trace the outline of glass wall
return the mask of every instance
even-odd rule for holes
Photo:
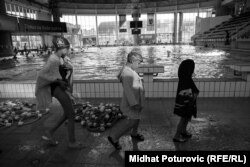
[[[208,17],[212,17],[212,10],[210,9],[205,9],[198,13],[199,12],[184,12],[183,15],[183,21],[181,30],[182,32],[182,42],[187,42],[185,43],[191,42],[191,37],[195,34],[196,20],[197,17],[204,18]]]
[[[123,45],[129,45],[133,44],[134,39],[132,34],[132,30],[130,27],[130,21],[134,21],[130,13],[126,17],[126,22],[122,32],[120,31],[119,24],[119,15],[69,15],[63,15],[60,21],[80,25],[81,29],[79,33],[79,38],[83,43],[92,43],[92,45],[98,41],[100,45],[116,45],[114,44]],[[156,16],[157,20],[155,21],[156,25],[156,31],[154,26],[152,30],[148,30],[147,26],[148,14],[141,14],[139,20],[143,22],[143,26],[141,29],[140,40],[141,44],[164,43],[173,43],[174,35],[174,13],[157,13]],[[198,15],[198,10],[183,11],[183,15],[182,24],[179,23],[180,18],[181,14],[179,13],[175,16],[177,16],[177,32],[176,36],[177,42],[182,42],[187,43],[191,42],[191,38],[195,33],[196,22],[197,16],[204,18],[212,16],[212,9],[201,9]],[[178,41],[181,31],[182,35],[180,41]]]
[[[79,24],[81,28],[80,32],[81,36],[80,37],[81,45],[96,45],[96,37],[97,33],[96,26],[96,16],[94,15],[77,15],[77,20],[78,26]]]
[[[126,21],[124,29],[126,26],[126,31],[124,32],[120,32],[119,27],[119,20],[120,22],[119,16],[117,16],[118,34],[118,44],[121,45],[130,45],[132,44],[134,39],[133,38],[132,32],[130,31],[132,31],[130,27],[130,21],[132,21],[133,20],[132,15],[126,15]]]
[[[174,14],[172,13],[160,13],[162,14],[157,14],[157,43],[172,43],[174,30]]]
[[[117,42],[116,39],[116,15],[112,15],[107,16],[97,16],[98,35],[99,46],[100,45],[113,45]]]
[[[14,4],[9,3],[5,3],[6,11],[7,14],[10,15],[17,17],[25,18],[29,19],[33,19],[36,20],[37,18],[37,11],[35,10],[24,7]]]
[[[62,17],[60,19],[61,22],[64,22],[69,23],[75,25],[76,25],[76,16],[74,15],[62,15]]]
[[[42,40],[41,36],[37,35],[12,35],[13,48],[14,47],[15,47],[20,50],[24,49],[24,46],[26,43],[27,49],[35,49],[40,48],[41,45],[42,47]]]

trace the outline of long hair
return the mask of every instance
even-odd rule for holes
[[[185,79],[191,79],[192,77],[193,72],[194,74],[195,65],[194,61],[191,59],[187,59],[183,61],[182,61],[179,67],[178,72],[178,76],[180,80]]]

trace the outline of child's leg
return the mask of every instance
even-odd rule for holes
[[[135,122],[135,124],[133,128],[132,129],[131,135],[132,134],[133,135],[137,135],[138,134],[138,130],[140,121],[140,119],[136,119]]]
[[[188,118],[184,118],[183,129],[182,128],[182,133],[186,134],[187,132],[187,127],[189,120]]]
[[[178,139],[181,138],[181,134],[183,130],[185,127],[185,118],[181,117],[178,125],[177,126],[176,134],[175,134],[174,138]]]

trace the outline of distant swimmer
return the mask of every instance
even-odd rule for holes
[[[168,57],[170,57],[171,51],[167,50]]]

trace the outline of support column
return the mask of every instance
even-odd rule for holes
[[[6,15],[6,12],[5,1],[3,0],[1,1],[0,2],[0,14],[2,14]]]
[[[157,9],[155,7],[155,16],[154,14],[155,18],[155,22],[154,26],[155,32],[155,43],[158,43],[157,36]]]
[[[178,38],[178,42],[181,43],[182,41],[182,28],[183,18],[183,14],[181,11],[179,14],[179,22],[178,35],[179,33]]]
[[[1,36],[0,45],[0,57],[4,57],[13,56],[13,47],[12,43],[11,32],[9,31],[4,31],[0,29],[0,38]],[[6,12],[5,1],[0,1],[0,14],[2,15],[6,15]],[[1,29],[1,25],[0,27]]]
[[[98,25],[97,14],[97,10],[96,12],[95,18],[96,22],[96,34],[97,32],[96,37],[96,45],[99,45],[99,34]]]
[[[53,18],[53,22],[60,22],[60,16],[61,18],[59,11],[59,9],[58,8],[54,8],[52,12]]]
[[[11,33],[10,31],[4,31],[0,30],[0,34],[1,38],[0,43],[0,57],[7,57],[12,56],[14,55],[13,50],[12,42]]]
[[[228,7],[222,6],[222,0],[217,0],[216,3],[217,1],[216,8],[216,16],[222,16],[230,14],[230,11],[226,8]]]
[[[173,38],[172,42],[175,43],[177,42],[177,38],[176,40],[177,36],[177,15],[178,17],[177,12],[175,12],[174,15],[174,28],[173,26],[174,29],[173,34]]]
[[[140,13],[140,12],[139,8],[134,8],[133,11],[132,15],[133,19],[133,21],[139,21]],[[134,41],[134,45],[138,45],[139,43],[139,34],[133,34]]]

